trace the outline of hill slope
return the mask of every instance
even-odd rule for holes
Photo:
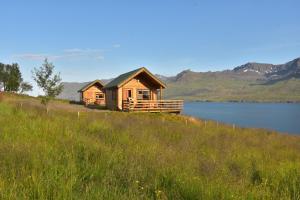
[[[24,97],[20,99],[16,96],[0,97],[0,199],[158,199],[300,199],[300,137],[294,136],[282,135],[264,130],[233,128],[209,121],[205,126],[202,121],[178,116],[163,114],[138,114],[115,112],[82,112],[78,119],[77,112],[77,107],[73,110],[52,109],[47,115],[45,110],[33,101]],[[52,102],[56,104],[64,104],[59,102]]]
[[[250,63],[237,67],[232,70],[227,70],[219,72],[193,72],[189,70],[184,71],[177,75],[177,76],[166,79],[169,88],[165,91],[168,98],[182,98],[188,100],[198,100],[221,101],[300,101],[300,58],[299,58],[285,64],[278,65],[254,63]]]
[[[90,82],[84,82],[80,83],[76,82],[65,82],[63,83],[64,87],[63,92],[57,97],[61,99],[66,99],[74,101],[79,101],[79,97],[78,90],[84,86],[85,85],[89,83]]]
[[[78,90],[80,89],[87,84],[91,82],[63,82],[64,88],[62,92],[58,97],[58,98],[63,99],[65,99],[73,101],[79,101],[79,95]],[[100,80],[105,84],[112,80],[113,79],[103,79],[105,80]]]
[[[217,72],[194,72],[190,70],[186,70],[173,77],[169,77],[158,75],[156,75],[166,82],[168,87],[165,91],[165,98],[174,98],[187,100],[214,101],[260,101],[279,102],[283,101],[300,102],[300,58],[298,58],[285,64],[278,65],[259,63],[250,63],[237,67],[232,70],[228,70]],[[77,91],[82,84],[77,84],[65,83],[65,89],[60,97],[75,100],[79,99]]]

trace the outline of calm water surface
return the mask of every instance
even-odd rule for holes
[[[184,109],[183,113],[187,115],[198,117],[204,119],[209,119],[218,121],[230,124],[235,124],[244,127],[254,127],[265,128],[282,132],[293,134],[300,134],[300,104],[276,103],[224,103],[202,102],[185,102]]]

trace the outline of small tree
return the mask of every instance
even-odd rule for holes
[[[20,86],[20,93],[22,94],[29,91],[32,91],[33,87],[30,83],[26,82],[22,82]]]
[[[47,57],[44,61],[44,62],[40,68],[34,68],[33,74],[33,78],[36,82],[39,87],[45,92],[44,96],[42,96],[42,100],[41,103],[45,105],[47,109],[47,113],[48,111],[48,104],[50,100],[54,98],[61,93],[63,89],[63,85],[61,82],[61,78],[59,72],[58,74],[54,74],[54,66],[53,64],[48,62]]]

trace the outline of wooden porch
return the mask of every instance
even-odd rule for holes
[[[133,101],[127,100],[123,100],[122,105],[123,111],[132,112],[163,112],[176,113],[180,113],[182,110],[184,101],[182,100],[139,100]]]
[[[100,105],[105,106],[105,100],[103,99],[95,99],[97,100],[90,98],[84,98],[83,101],[84,105],[87,105],[85,106],[90,105]]]

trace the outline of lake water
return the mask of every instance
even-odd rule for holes
[[[203,102],[185,102],[183,114],[194,116],[203,119],[208,119],[226,123],[229,124],[235,124],[242,127],[250,127],[265,128],[282,132],[293,134],[300,134],[300,104],[276,103],[225,103]]]

